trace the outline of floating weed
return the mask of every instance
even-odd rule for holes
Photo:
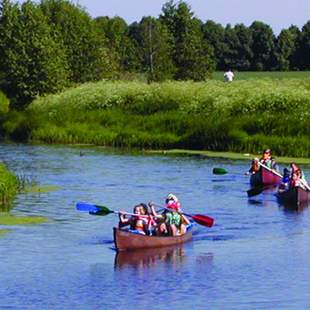
[[[14,216],[6,213],[4,214],[0,214],[0,225],[9,225],[7,226],[14,225],[31,225],[40,224],[46,222],[47,222],[47,218],[43,217],[31,216],[24,217],[20,217]]]
[[[5,235],[10,232],[10,230],[4,229],[0,229],[0,237],[4,235]]]
[[[23,190],[27,193],[46,193],[59,190],[60,188],[60,187],[52,185],[45,185],[41,186],[35,185],[33,186],[27,187]]]

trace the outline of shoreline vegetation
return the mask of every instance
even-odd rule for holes
[[[146,151],[146,154],[154,154],[172,156],[187,156],[191,157],[192,156],[197,157],[214,159],[239,160],[248,160],[249,162],[255,157],[261,156],[257,154],[251,154],[247,153],[243,154],[242,153],[224,152],[203,151],[195,150],[190,150],[172,149],[169,150],[150,150]],[[294,162],[297,164],[310,165],[310,158],[284,157],[275,157],[277,163],[282,164],[288,164]]]
[[[0,207],[5,206],[11,203],[18,189],[18,180],[16,176],[8,170],[4,164],[0,162]]]
[[[151,150],[174,149],[258,154],[265,148],[271,148],[275,157],[310,157],[310,78],[302,79],[261,79],[245,80],[228,83],[211,80],[204,82],[169,82],[148,84],[139,82],[112,81],[103,81],[84,84],[57,94],[40,97],[32,102],[25,112],[10,111],[2,119],[0,128],[2,135],[9,139],[52,144],[88,144],[132,149]]]

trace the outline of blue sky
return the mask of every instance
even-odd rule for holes
[[[224,25],[230,23],[233,25],[237,23],[244,23],[247,27],[255,20],[263,21],[272,27],[276,35],[284,28],[288,28],[292,23],[300,28],[310,19],[310,0],[189,0],[186,1],[191,7],[196,16],[203,21],[211,19]],[[73,2],[78,3],[82,6],[94,17],[106,15],[112,17],[117,15],[125,19],[128,24],[135,21],[140,21],[143,16],[150,15],[156,17],[161,13],[162,5],[168,1],[162,0],[74,0]]]
[[[247,27],[255,20],[263,21],[272,27],[276,35],[284,28],[288,28],[292,23],[300,28],[310,19],[310,0],[185,0],[191,7],[196,16],[203,21],[210,19],[225,26],[228,22],[234,25],[237,23],[244,23]],[[108,16],[113,17],[117,15],[125,19],[127,23],[131,23],[135,21],[140,21],[143,16],[152,16],[157,17],[161,12],[162,7],[166,0],[71,0],[75,3],[78,3],[87,10],[92,17],[103,16]]]

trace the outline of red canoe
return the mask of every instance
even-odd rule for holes
[[[310,201],[310,191],[302,188],[300,187],[295,187],[285,191],[278,191],[277,196],[282,203],[287,206],[291,207],[302,206],[308,204]]]
[[[185,234],[180,236],[148,236],[134,233],[124,229],[113,228],[114,234],[114,241],[116,249],[120,251],[128,251],[132,250],[152,248],[156,248],[174,245],[181,244],[186,242],[192,239],[192,230],[190,226]]]
[[[258,186],[273,185],[277,185],[281,183],[282,178],[280,174],[271,170],[266,169],[265,167],[261,166],[260,170],[256,173],[251,175],[250,182],[251,185],[256,187]]]

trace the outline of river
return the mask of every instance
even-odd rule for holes
[[[273,191],[269,191],[248,199],[246,193],[249,188],[249,179],[243,173],[249,169],[249,162],[196,158],[134,155],[97,148],[11,144],[0,144],[0,158],[17,174],[33,179],[42,186],[57,186],[57,190],[44,193],[22,193],[17,196],[11,214],[18,216],[42,216],[48,218],[48,222],[38,225],[0,226],[0,228],[9,228],[10,232],[0,237],[0,309],[182,309],[186,308],[207,309],[305,309],[310,303],[309,285],[310,271],[310,218],[309,207],[295,212],[279,205]],[[183,210],[191,214],[202,213],[215,218],[215,224],[211,229],[196,224],[193,241],[177,248],[132,254],[117,254],[113,247],[112,227],[118,223],[116,215],[94,216],[76,211],[75,204],[80,201],[104,205],[113,210],[131,211],[136,203],[154,201],[161,205],[169,192],[175,193],[181,201]],[[224,167],[229,173],[222,176],[212,174],[213,167]],[[306,177],[310,180],[310,167],[303,167]]]

